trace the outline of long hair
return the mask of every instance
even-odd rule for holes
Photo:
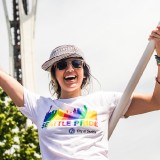
[[[56,79],[55,72],[55,68],[54,64],[51,68],[50,75],[51,73],[51,80],[49,84],[49,89],[52,95],[55,95],[56,93],[57,98],[60,98],[61,92],[61,88],[57,80]],[[81,89],[82,89],[87,86],[90,82],[91,78],[90,68],[88,64],[84,63],[83,62],[83,66],[84,76],[85,78],[83,80],[81,85]]]

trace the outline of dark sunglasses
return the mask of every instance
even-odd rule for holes
[[[83,64],[84,61],[79,59],[75,59],[77,60],[72,60],[68,61],[62,60],[56,63],[55,67],[56,65],[56,68],[60,69],[58,70],[63,70],[67,68],[68,64],[72,64],[72,67],[76,69],[81,68],[82,68]]]

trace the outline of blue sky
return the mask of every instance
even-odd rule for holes
[[[160,20],[160,14],[159,10],[160,2],[159,0],[123,0],[119,1],[113,0],[52,0],[39,0],[38,4],[36,20],[35,45],[35,75],[36,93],[44,95],[50,95],[48,88],[49,78],[48,74],[41,69],[41,64],[46,60],[47,60],[52,49],[62,44],[74,44],[81,48],[85,54],[86,59],[91,67],[92,74],[97,78],[101,85],[101,87],[94,79],[92,90],[119,91],[123,91],[125,88],[139,60],[143,53],[148,42],[148,37],[152,29],[154,29]],[[159,160],[160,156],[160,112],[158,111],[120,120],[109,142],[110,148],[110,160],[151,160],[149,159]],[[151,92],[154,86],[157,67],[153,55],[135,91],[138,92]],[[0,0],[0,19],[1,23],[0,30],[0,56],[1,54],[0,64],[5,70],[9,71],[8,52],[8,43],[6,27],[3,13],[2,2]]]

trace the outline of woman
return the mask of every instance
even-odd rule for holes
[[[63,45],[54,49],[51,54],[49,60],[45,62],[42,66],[43,69],[50,72],[51,76],[51,89],[53,89],[57,95],[56,99],[47,98],[33,94],[21,86],[18,82],[1,70],[0,71],[0,85],[3,89],[11,98],[17,106],[19,106],[20,111],[34,122],[38,128],[40,148],[44,160],[86,160],[90,158],[93,160],[108,160],[108,121],[122,94],[117,92],[97,92],[83,96],[81,92],[84,86],[88,84],[91,76],[89,66],[88,66],[80,49],[72,45]],[[124,114],[126,117],[160,109],[160,31],[160,27],[156,27],[158,28],[152,32],[149,39],[155,40],[157,54],[156,59],[158,67],[158,72],[154,91],[150,94],[134,94],[131,99]]]

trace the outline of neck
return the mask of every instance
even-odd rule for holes
[[[67,92],[63,91],[61,94],[60,99],[65,99],[74,98],[80,96],[81,96],[81,91]]]

